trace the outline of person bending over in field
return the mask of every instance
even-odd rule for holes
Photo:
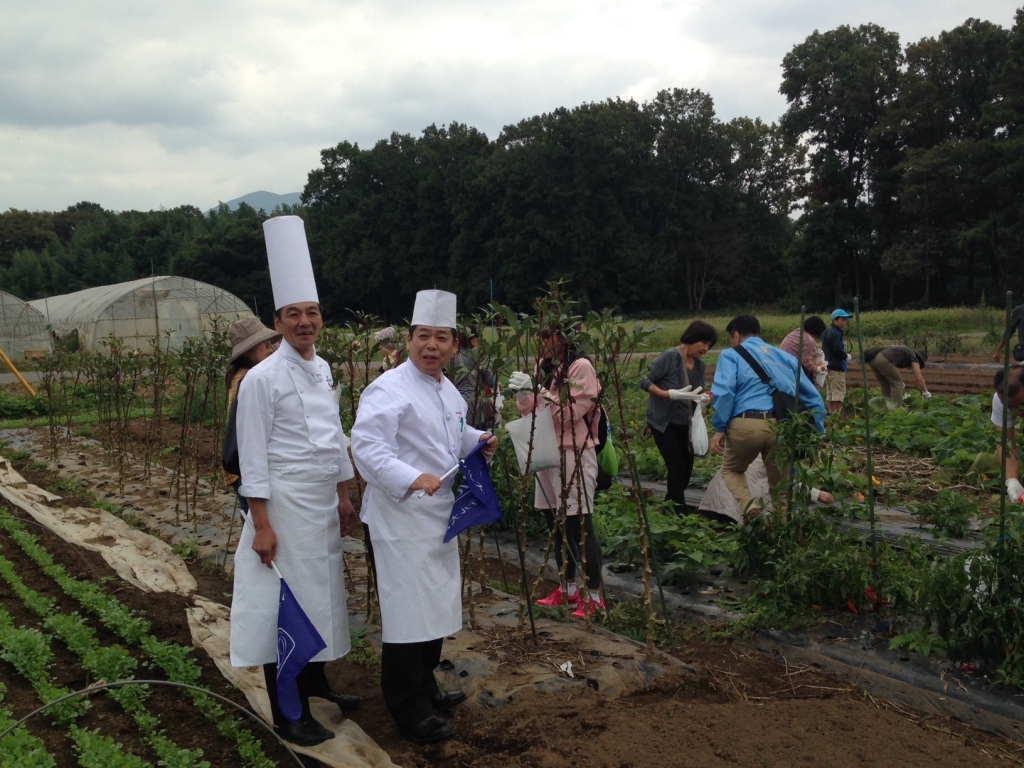
[[[1017,503],[1024,504],[1024,487],[1019,480],[1020,464],[1018,442],[1014,431],[1016,417],[1024,413],[1024,368],[1020,365],[1011,366],[1009,377],[1009,410],[1006,414],[1007,426],[1009,430],[1008,441],[1009,450],[1006,459],[1006,486],[1009,497]],[[994,378],[995,393],[992,400],[991,421],[998,429],[1002,429],[1004,414],[1003,394],[1004,382],[1004,370],[998,370]],[[997,457],[1002,461],[1001,445],[996,452]]]

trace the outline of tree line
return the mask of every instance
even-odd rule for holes
[[[1024,289],[1024,9],[1018,9],[1012,29],[972,18],[953,30],[902,47],[897,35],[872,24],[813,33],[783,58],[781,87],[789,105],[777,125],[750,118],[718,119],[711,96],[698,90],[666,89],[645,103],[615,99],[555,110],[505,127],[494,140],[468,125],[429,126],[418,136],[396,133],[366,149],[346,140],[321,152],[321,166],[311,171],[297,213],[305,218],[327,317],[336,321],[352,308],[399,321],[410,312],[416,289],[439,286],[457,292],[465,307],[482,306],[492,298],[524,310],[550,280],[561,280],[586,308],[616,307],[630,313],[693,312],[755,304],[825,310],[859,295],[865,307],[884,308],[998,301],[1002,291]],[[0,287],[27,299],[149,275],[174,274],[210,282],[238,294],[267,318],[272,303],[260,227],[267,212],[221,207],[206,214],[191,206],[151,212],[112,212],[88,202],[59,213],[9,210],[0,215]]]

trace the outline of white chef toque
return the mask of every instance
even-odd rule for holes
[[[275,306],[275,311],[291,304],[319,301],[302,219],[296,215],[269,218],[263,223]]]
[[[421,325],[433,327],[456,328],[457,298],[455,294],[440,290],[422,290],[417,293],[416,297],[411,326],[417,326]]]

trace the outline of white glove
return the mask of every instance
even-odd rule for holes
[[[931,399],[932,395],[929,391],[926,390],[922,392],[922,397],[927,400],[927,399]]]
[[[513,391],[520,392],[520,391],[533,390],[533,381],[530,375],[519,371],[515,371],[509,376],[508,388]]]
[[[690,385],[682,389],[672,389],[668,391],[670,399],[676,401],[682,401],[699,402],[703,388],[699,387],[695,388]]]
[[[711,393],[705,392],[700,395],[699,399],[699,403],[702,409],[705,409],[711,401]]]
[[[1008,479],[1006,482],[1006,486],[1008,494],[1011,500],[1024,505],[1024,488],[1018,480],[1014,479]]]
[[[903,400],[905,402],[910,399],[911,395],[909,391],[904,393]]]

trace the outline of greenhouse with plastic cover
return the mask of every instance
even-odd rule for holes
[[[118,284],[91,288],[72,293],[35,300],[29,303],[51,329],[54,344],[66,349],[103,350],[102,341],[113,335],[119,337],[127,347],[144,352],[152,351],[157,338],[164,351],[179,350],[186,338],[200,336],[217,326],[223,329],[235,321],[253,314],[245,302],[229,292],[207,283],[176,276],[157,276]]]
[[[15,361],[42,356],[49,352],[50,344],[44,315],[21,299],[11,294],[0,291],[0,347],[8,357]]]

